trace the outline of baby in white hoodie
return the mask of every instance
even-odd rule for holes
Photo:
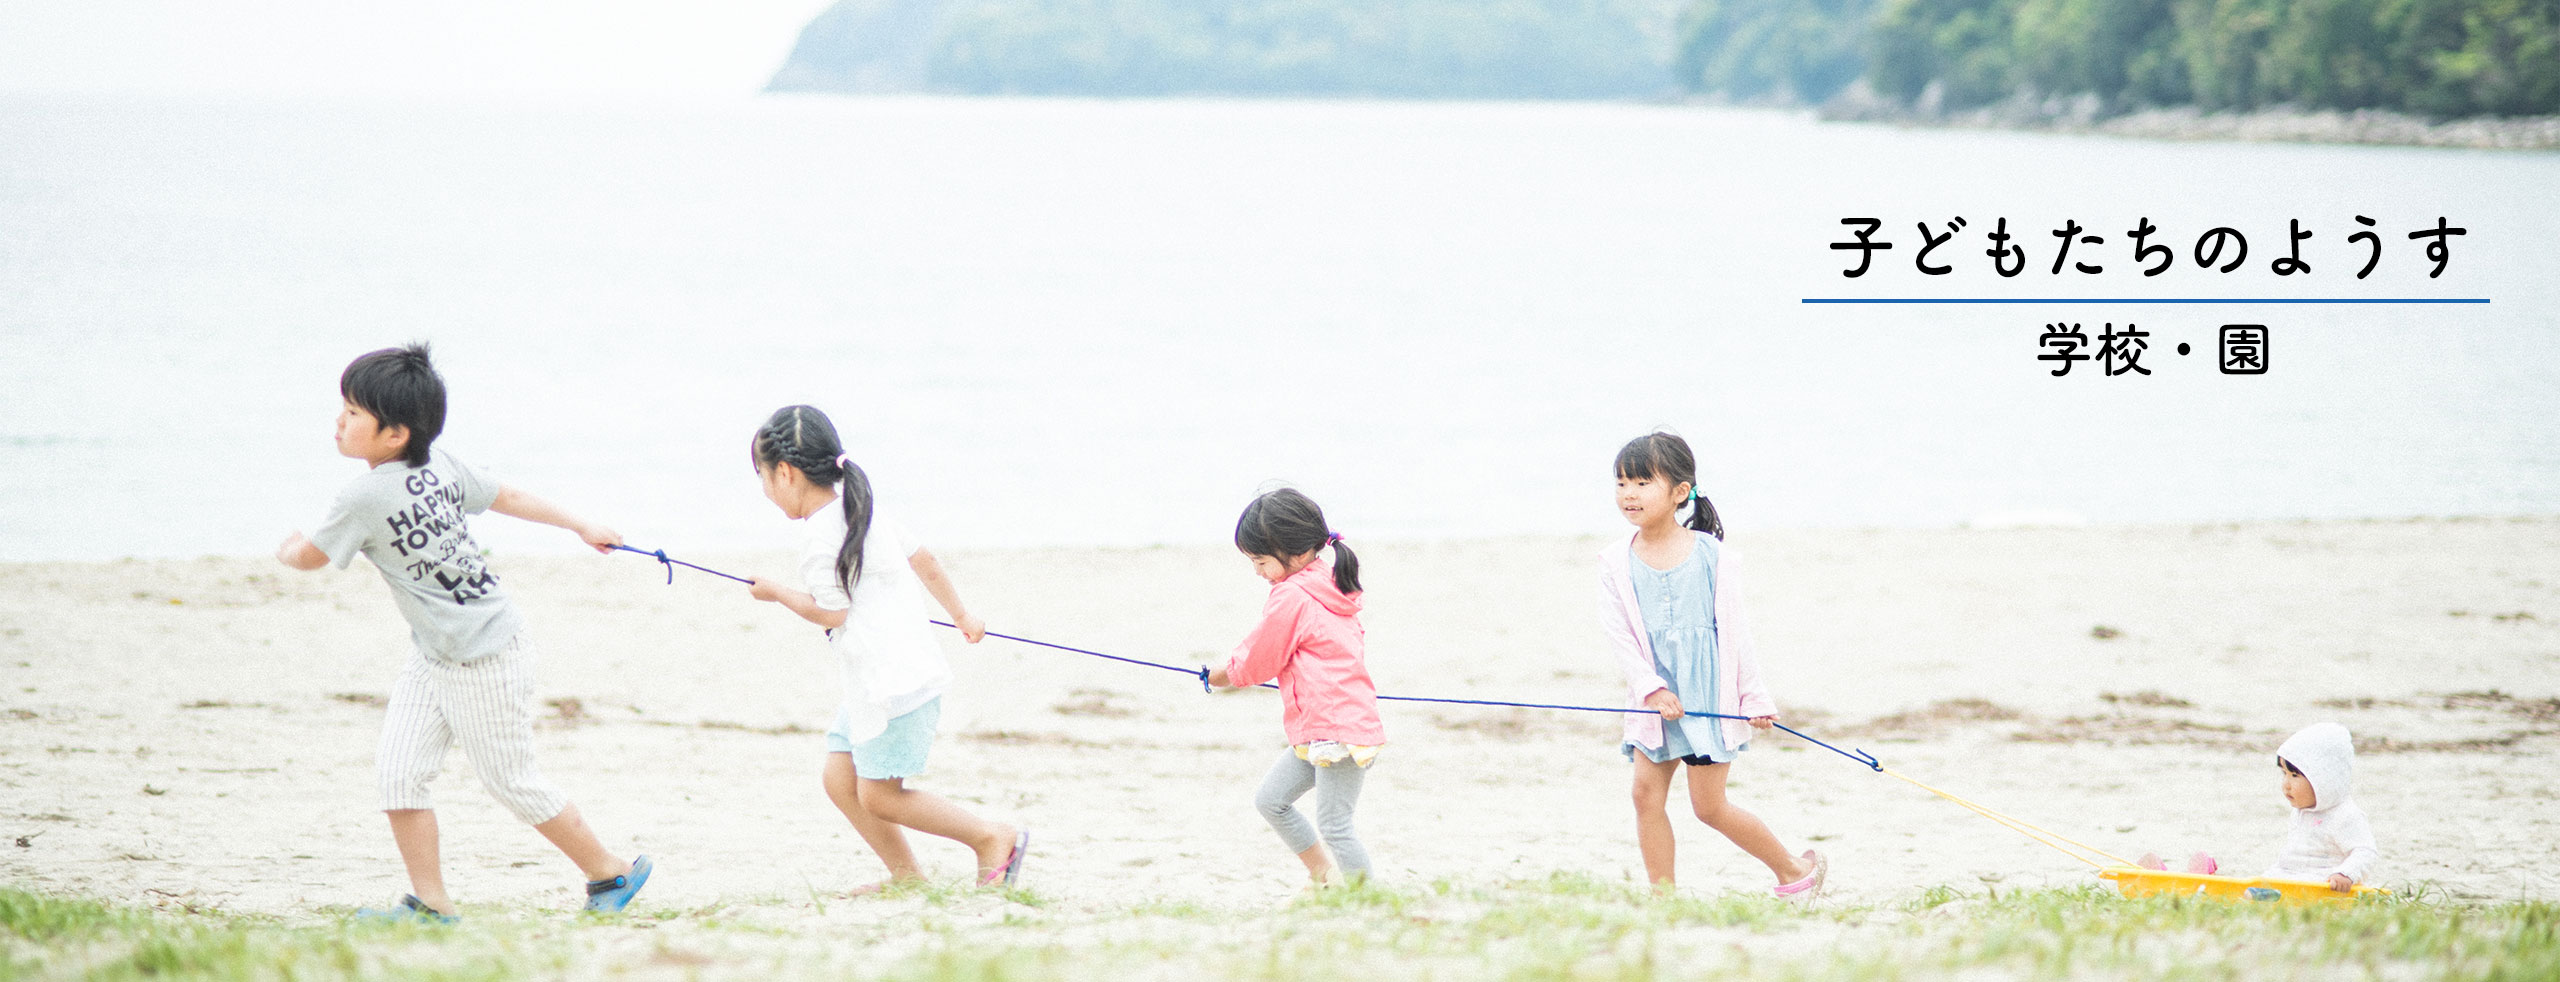
[[[2278,748],[2277,761],[2282,777],[2280,792],[2296,812],[2275,863],[2262,874],[2265,878],[2325,882],[2338,893],[2350,892],[2363,880],[2378,854],[2371,829],[2362,810],[2349,799],[2353,754],[2351,736],[2344,726],[2331,722],[2311,725],[2290,737]],[[2207,854],[2197,853],[2187,862],[2187,873],[2217,873],[2217,863]],[[2163,870],[2167,865],[2155,854],[2146,854],[2138,865]]]
[[[2270,878],[2325,881],[2338,892],[2348,892],[2364,880],[2378,853],[2372,831],[2363,811],[2349,799],[2353,749],[2349,731],[2339,723],[2325,722],[2307,727],[2286,740],[2278,749],[2278,763],[2284,774],[2282,788],[2286,801],[2296,809],[2286,839],[2274,864],[2263,875]]]

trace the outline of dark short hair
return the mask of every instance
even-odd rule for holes
[[[444,382],[432,364],[428,346],[421,342],[369,352],[351,361],[342,373],[340,383],[342,397],[374,416],[380,426],[405,426],[410,434],[402,459],[413,468],[427,463],[431,445],[440,434],[446,416],[447,400]]]

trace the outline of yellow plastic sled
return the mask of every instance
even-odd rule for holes
[[[2126,897],[2196,897],[2232,902],[2271,902],[2291,906],[2314,904],[2346,905],[2365,897],[2389,894],[2389,890],[2358,884],[2351,893],[2341,894],[2322,882],[2175,872],[2123,866],[2103,867],[2098,874],[2102,879],[2112,880]]]

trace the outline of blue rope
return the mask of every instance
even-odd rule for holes
[[[1178,673],[1197,678],[1205,692],[1215,691],[1209,681],[1210,670],[1206,665],[1191,668],[1117,655],[990,631],[985,636]],[[1657,714],[1656,709],[1585,706],[1468,699],[1378,695],[1380,701],[1412,702],[1540,709],[1619,714]],[[618,544],[614,548],[654,558],[667,568],[669,585],[673,582],[673,567],[679,565],[742,583],[752,583],[749,579],[668,557],[663,550],[645,550]],[[1880,772],[1884,769],[1878,759],[1862,750],[1847,751],[1781,723],[1772,723],[1776,728]],[[1748,720],[1746,716],[1686,710],[1683,714],[1690,717]],[[932,620],[935,625],[957,629],[951,622]],[[1258,687],[1277,689],[1276,684],[1265,682]]]
[[[663,549],[655,550],[645,550],[626,545],[616,544],[612,548],[654,558],[666,568],[668,585],[672,585],[674,578],[674,567],[679,565],[744,584],[751,584],[752,580],[706,567],[668,557]]]

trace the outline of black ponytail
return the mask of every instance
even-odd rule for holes
[[[874,512],[873,490],[865,472],[845,455],[837,430],[824,412],[804,404],[778,409],[751,439],[751,459],[757,471],[788,463],[816,485],[841,486],[838,491],[847,526],[846,537],[839,550],[835,569],[840,585],[849,595],[861,576],[864,559],[863,550]]]
[[[1338,590],[1346,595],[1356,594],[1362,591],[1358,578],[1359,559],[1339,534],[1329,534],[1330,543],[1334,554],[1332,566],[1334,582]]]
[[[1360,593],[1358,558],[1341,536],[1331,531],[1319,506],[1296,489],[1283,488],[1257,496],[1241,514],[1234,535],[1234,545],[1245,554],[1282,558],[1312,553],[1330,545],[1333,551],[1332,573],[1336,588],[1346,595]]]
[[[842,462],[842,486],[838,491],[848,531],[846,539],[840,547],[835,568],[840,585],[850,595],[861,575],[864,559],[863,552],[873,517],[874,506],[872,489],[866,473],[848,459]]]
[[[1693,508],[1686,524],[1693,530],[1707,533],[1720,540],[1725,536],[1724,528],[1712,503],[1697,487],[1695,456],[1686,441],[1678,435],[1658,431],[1628,442],[1618,453],[1615,464],[1616,476],[1622,479],[1657,479],[1674,485],[1686,483],[1691,486]]]

